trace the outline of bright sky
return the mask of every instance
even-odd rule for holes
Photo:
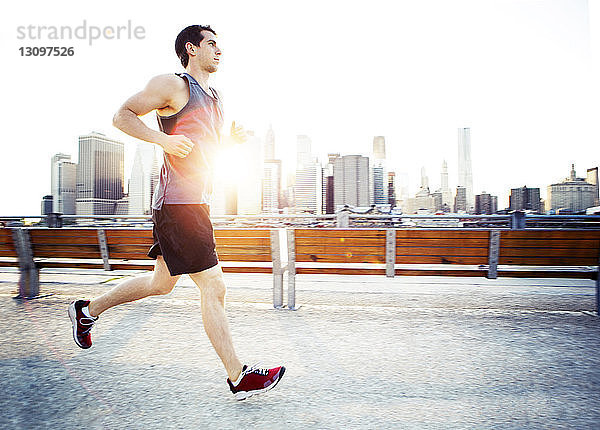
[[[432,190],[439,186],[442,160],[448,161],[451,188],[457,185],[457,128],[471,126],[474,191],[498,194],[500,208],[507,206],[510,187],[540,187],[545,198],[546,186],[567,176],[572,162],[581,177],[589,167],[600,166],[600,90],[597,77],[600,71],[600,3],[595,0],[535,0],[293,1],[144,2],[120,1],[15,2],[0,16],[1,94],[5,97],[3,121],[0,215],[39,214],[41,197],[50,192],[50,157],[60,151],[77,158],[77,136],[95,130],[127,142],[126,175],[130,174],[135,142],[111,126],[112,115],[125,98],[142,88],[153,75],[181,70],[172,46],[178,31],[189,24],[209,24],[215,29],[223,53],[221,67],[209,81],[223,96],[228,121],[233,119],[262,136],[272,122],[276,137],[276,153],[293,169],[297,134],[310,135],[314,152],[323,160],[328,152],[370,154],[373,136],[385,135],[390,168],[409,175],[411,194],[418,190],[421,166],[425,166]],[[88,26],[142,25],[146,31],[144,40],[96,40],[91,47],[85,40],[44,41],[17,39],[19,26],[80,26],[85,18]],[[20,57],[19,46],[74,46],[74,57]],[[156,125],[152,114],[148,124]]]

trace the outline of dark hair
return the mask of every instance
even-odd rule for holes
[[[210,26],[192,25],[183,29],[178,35],[175,42],[175,50],[184,68],[188,66],[189,57],[185,46],[188,41],[193,44],[198,47],[203,38],[202,32],[203,30],[212,32],[216,37],[216,33]]]

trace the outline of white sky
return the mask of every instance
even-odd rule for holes
[[[181,70],[172,46],[178,31],[189,24],[209,24],[216,30],[223,55],[221,66],[209,82],[223,94],[227,119],[233,119],[262,136],[272,122],[276,136],[276,153],[292,169],[297,133],[310,135],[314,152],[323,160],[327,152],[370,154],[373,135],[385,135],[390,168],[409,175],[411,193],[418,191],[421,167],[425,165],[432,190],[439,186],[442,160],[447,159],[452,189],[457,181],[457,128],[471,126],[474,191],[498,194],[500,208],[507,206],[510,187],[540,187],[545,198],[546,186],[567,176],[572,162],[583,177],[587,168],[600,165],[599,85],[600,5],[598,1],[569,0],[311,1],[283,1],[156,2],[152,1],[54,2],[16,2],[0,16],[1,93],[5,98],[3,119],[0,215],[39,214],[41,197],[50,192],[50,157],[62,151],[77,159],[77,136],[95,130],[127,142],[126,177],[130,170],[135,142],[111,126],[112,115],[125,98],[142,88],[153,75]],[[89,26],[125,25],[129,19],[146,29],[145,40],[98,40],[91,46],[80,40],[46,43],[17,39],[18,25],[79,26],[85,18]],[[75,46],[74,57],[20,57],[18,47],[48,45]]]

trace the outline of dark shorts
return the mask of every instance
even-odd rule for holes
[[[209,216],[209,206],[202,204],[164,204],[160,210],[153,210],[152,219],[154,224],[153,229],[154,243],[147,255],[151,258],[156,259],[158,255],[162,255],[171,275],[176,275],[200,272],[218,264],[213,228]]]

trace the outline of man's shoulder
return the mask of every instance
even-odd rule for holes
[[[148,87],[154,90],[161,92],[173,93],[174,92],[183,90],[187,90],[187,84],[183,78],[174,73],[169,74],[163,74],[152,77],[148,83]]]

